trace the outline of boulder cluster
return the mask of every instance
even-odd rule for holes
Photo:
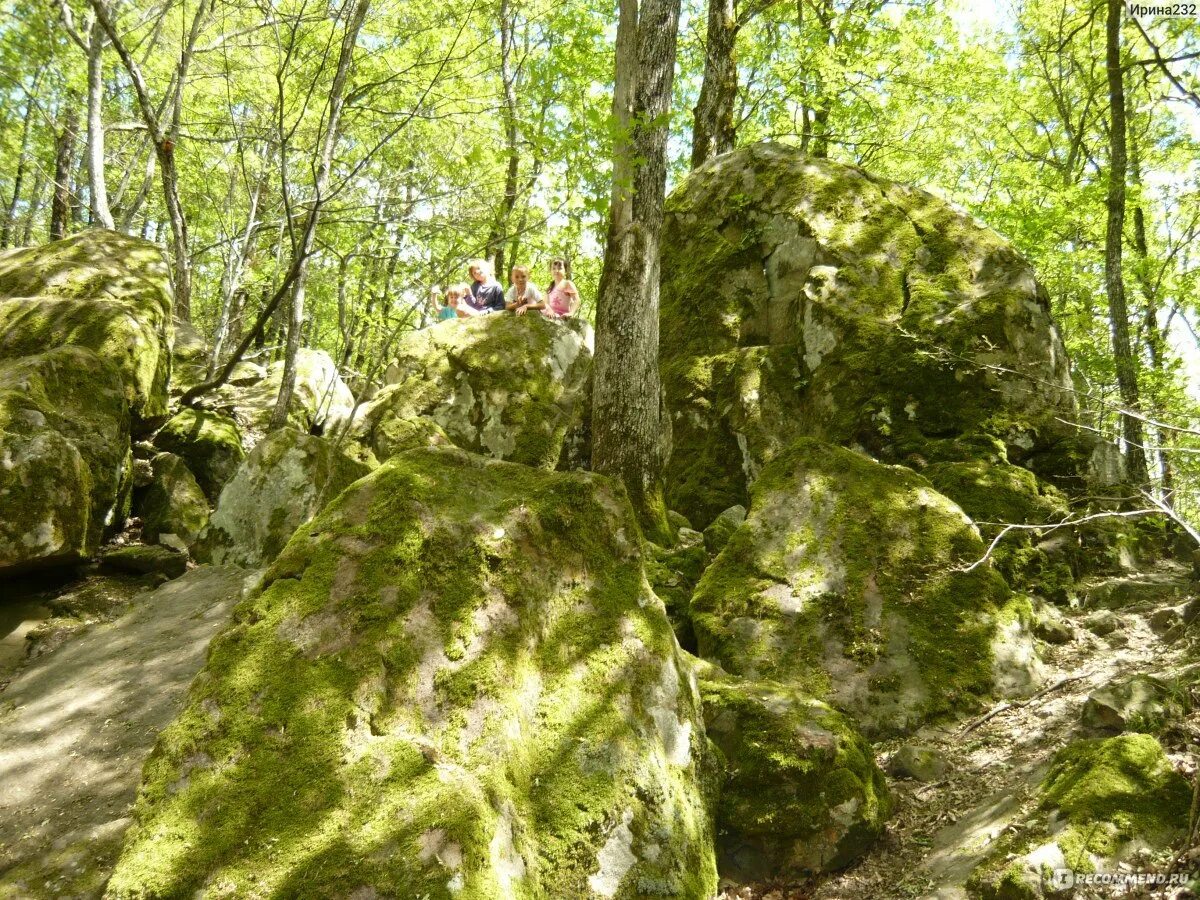
[[[1039,647],[1055,633],[1047,605],[1073,602],[1086,579],[1168,551],[1164,524],[1105,519],[1078,531],[1022,529],[989,550],[1004,525],[1051,525],[1080,510],[1091,487],[1120,492],[1108,455],[1079,428],[1068,360],[1033,270],[1001,237],[932,195],[767,143],[712,159],[669,198],[663,248],[662,369],[673,449],[664,478],[677,538],[667,547],[645,541],[621,485],[586,470],[591,350],[586,326],[534,316],[450,320],[404,336],[379,389],[354,395],[325,353],[303,350],[287,427],[269,429],[283,364],[242,363],[226,386],[181,409],[170,398],[205,375],[208,351],[188,326],[173,326],[167,266],[156,247],[110,232],[90,232],[40,249],[0,254],[0,575],[87,561],[134,516],[142,539],[196,563],[257,569],[258,582],[216,640],[178,718],[158,736],[107,896],[582,897],[712,897],[720,879],[789,881],[839,869],[861,857],[883,833],[893,804],[871,743],[976,712],[994,700],[1026,698],[1044,685]],[[1065,822],[1073,842],[1116,853],[1120,840],[1160,833],[1185,804],[1153,738],[1139,734],[1068,747],[1048,775],[1045,836]],[[1141,820],[1094,799],[1114,782],[1157,798]],[[972,882],[978,895],[999,896],[992,862]],[[1104,848],[1083,826],[1098,815],[1113,825]],[[1145,761],[1146,785],[1130,783],[1127,760]],[[1129,700],[1118,698],[1093,716],[1119,716]]]

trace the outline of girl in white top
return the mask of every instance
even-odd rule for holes
[[[505,296],[506,304],[506,309],[513,311],[520,315],[531,309],[544,309],[543,296],[529,280],[529,269],[525,266],[514,266],[511,272],[511,278],[512,284]]]

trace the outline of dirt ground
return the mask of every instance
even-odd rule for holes
[[[209,641],[226,620],[242,592],[245,573],[240,569],[203,567],[131,599],[130,611],[117,619],[71,631],[70,637],[23,665],[0,695],[0,898],[71,897],[97,896],[115,861],[146,758],[159,731],[176,715],[188,685],[203,663]]]

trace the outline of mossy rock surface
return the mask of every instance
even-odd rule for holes
[[[67,345],[91,349],[115,368],[121,379],[126,399],[137,421],[160,419],[167,411],[167,387],[171,361],[173,297],[167,263],[161,247],[117,232],[94,229],[43,246],[0,253],[0,357],[9,359],[39,353],[48,348]]]
[[[698,688],[680,657],[661,603],[645,583],[632,508],[617,484],[597,476],[543,472],[451,450],[423,450],[397,455],[347,490],[293,538],[266,574],[263,589],[237,607],[234,624],[216,639],[179,719],[163,732],[146,767],[132,828],[106,894],[113,898],[186,896],[218,889],[232,896],[449,898],[711,896],[717,889],[710,810],[716,762],[703,736]]]
[[[301,433],[291,428],[282,428],[270,433],[254,448],[222,491],[198,551],[199,558],[219,564],[234,564],[248,568],[258,568],[271,562],[280,552],[296,530],[311,519],[348,486],[369,471],[365,465],[352,461],[325,439]]]
[[[347,425],[354,409],[355,399],[328,352],[301,347],[297,354],[295,383],[288,409],[287,424],[303,432],[319,435],[333,434]],[[213,404],[230,410],[247,435],[256,440],[270,430],[284,372],[284,361],[269,364],[264,377],[239,379],[249,382],[241,385],[232,382],[215,392]]]
[[[882,832],[891,807],[885,776],[876,764],[871,746],[848,717],[790,687],[776,682],[747,681],[729,676],[713,666],[701,666],[699,674],[707,733],[722,754],[727,767],[717,810],[717,845],[721,876],[738,881],[789,881],[845,867],[868,851]]]
[[[1048,298],[1028,263],[1004,240],[935,196],[778,144],[753,144],[715,158],[690,175],[669,198],[663,239],[661,329],[663,379],[673,424],[674,458],[668,470],[668,502],[703,528],[723,509],[744,501],[756,471],[800,435],[862,446],[885,461],[903,461],[928,443],[974,432],[1000,437],[1011,460],[1076,481],[1089,461],[1073,430],[1056,419],[1073,420],[1075,410],[1066,354],[1049,312]]]
[[[691,602],[700,656],[713,659],[732,675],[787,683],[852,715],[868,735],[903,733],[933,717],[974,708],[993,691],[1000,676],[994,645],[1010,640],[1007,584],[986,565],[961,571],[984,555],[984,544],[965,513],[923,478],[905,467],[883,465],[859,453],[803,438],[764,469],[753,487],[749,515],[702,577]]]
[[[88,349],[69,346],[10,361],[0,361],[0,573],[78,562],[93,555],[106,534],[125,524],[131,484],[130,419],[121,380],[113,366]]]
[[[153,480],[139,498],[136,508],[143,520],[142,539],[150,544],[167,543],[177,547],[192,547],[209,521],[210,511],[208,500],[183,459],[172,453],[159,453],[152,461]]]
[[[1177,773],[1157,740],[1146,734],[1125,734],[1110,738],[1077,740],[1058,751],[1039,789],[1040,802],[1034,816],[1018,832],[1005,834],[971,875],[966,884],[968,896],[993,900],[1010,897],[1040,898],[1054,869],[1071,869],[1077,872],[1115,872],[1129,854],[1164,851],[1178,844],[1188,826],[1191,790],[1186,780]]]
[[[186,408],[181,410],[166,423],[154,437],[154,445],[161,450],[175,454],[183,459],[210,503],[216,503],[223,487],[234,475],[245,456],[241,430],[233,419],[221,413]]]
[[[406,335],[387,374],[388,385],[364,410],[355,425],[354,437],[383,460],[388,450],[387,431],[391,420],[424,417],[438,424],[458,447],[488,456],[552,470],[559,462],[568,429],[580,420],[591,359],[584,335],[570,325],[540,316],[491,315],[467,320],[451,320]]]

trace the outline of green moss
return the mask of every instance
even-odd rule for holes
[[[161,450],[175,454],[183,459],[211,503],[216,502],[225,483],[232,477],[245,456],[240,429],[232,418],[220,413],[184,408],[169,420],[154,437],[154,445]]]
[[[785,685],[769,682],[751,682],[716,674],[711,670],[700,679],[707,729],[726,762],[727,775],[722,786],[717,814],[718,846],[722,875],[738,880],[791,879],[844,867],[865,852],[881,833],[891,807],[885,777],[876,765],[871,747],[847,717]]]
[[[388,375],[390,385],[366,408],[356,427],[353,438],[382,461],[412,439],[411,428],[403,423],[424,419],[436,424],[455,445],[473,452],[551,470],[559,461],[567,430],[580,417],[591,356],[581,336],[567,325],[538,316],[490,316],[447,323],[407,334],[402,340]]]
[[[1008,590],[1002,579],[985,565],[970,572],[961,570],[983,556],[983,544],[960,510],[909,469],[882,465],[853,452],[803,438],[764,469],[752,490],[751,512],[698,584],[691,605],[701,655],[718,660],[728,671],[748,677],[780,680],[852,712],[868,733],[904,730],[927,718],[972,708],[992,691],[992,642]]]
[[[318,898],[360,887],[397,897],[581,896],[600,869],[599,849],[627,828],[637,863],[617,878],[620,896],[634,896],[636,883],[656,884],[682,896],[706,896],[715,889],[711,824],[701,780],[707,766],[696,697],[679,669],[667,616],[644,580],[631,510],[614,484],[594,476],[553,474],[449,451],[412,451],[393,458],[345,492],[295,535],[267,573],[262,591],[239,606],[233,626],[216,639],[183,713],[162,735],[144,773],[134,826],[108,890],[111,897],[179,896],[205,885],[229,885],[229,892]],[[690,729],[685,762],[677,740]]]
[[[112,231],[94,229],[43,246],[0,253],[0,358],[16,358],[61,345],[80,346],[94,351],[116,369],[122,381],[125,397],[138,421],[152,420],[165,414],[170,361],[172,299],[168,268],[160,246]]]
[[[130,418],[119,377],[113,367],[92,352],[80,347],[61,347],[40,354],[0,364],[0,457],[8,461],[0,467],[0,568],[78,561],[93,554],[104,536],[124,526],[130,472],[129,455]]]

